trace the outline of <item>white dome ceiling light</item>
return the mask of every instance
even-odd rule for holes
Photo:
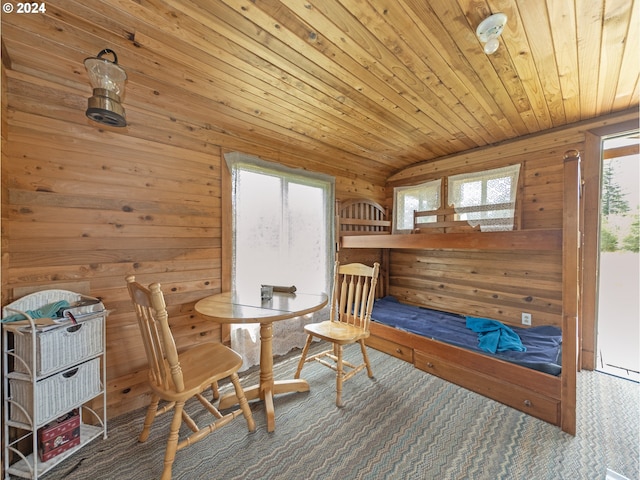
[[[483,20],[478,26],[476,30],[476,34],[479,39],[484,45],[484,52],[488,55],[495,53],[499,46],[499,42],[498,38],[501,34],[507,21],[507,16],[502,13],[496,13]]]

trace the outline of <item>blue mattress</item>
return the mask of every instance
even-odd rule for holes
[[[375,301],[372,313],[372,320],[395,328],[437,340],[523,366],[556,376],[561,373],[561,358],[562,332],[559,327],[548,325],[525,328],[509,327],[519,336],[526,351],[507,351],[490,354],[478,347],[478,334],[466,327],[466,317],[459,315],[401,303],[395,297],[387,296]]]

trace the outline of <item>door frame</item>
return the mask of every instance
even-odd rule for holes
[[[583,162],[582,210],[581,214],[582,246],[582,271],[580,276],[581,288],[580,316],[581,320],[581,367],[588,370],[595,370],[597,365],[598,298],[599,290],[600,233],[601,187],[603,162],[602,158],[602,142],[604,137],[640,129],[639,119],[629,121],[595,129],[585,132],[585,148]]]

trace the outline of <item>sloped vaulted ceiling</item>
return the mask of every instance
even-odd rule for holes
[[[46,13],[30,14],[2,13],[3,60],[10,71],[48,78],[83,95],[77,106],[80,113],[91,90],[81,61],[107,47],[115,50],[129,77],[125,102],[132,135],[139,123],[156,121],[159,130],[165,121],[177,122],[194,132],[221,133],[231,138],[248,138],[275,151],[306,151],[325,163],[354,162],[384,178],[410,164],[495,143],[638,106],[640,6],[633,0],[198,0],[46,0]],[[494,12],[503,12],[509,17],[496,54],[485,55],[474,31],[483,19]]]

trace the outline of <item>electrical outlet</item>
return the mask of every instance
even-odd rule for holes
[[[525,325],[531,325],[532,317],[533,316],[529,313],[522,312],[522,324]]]

